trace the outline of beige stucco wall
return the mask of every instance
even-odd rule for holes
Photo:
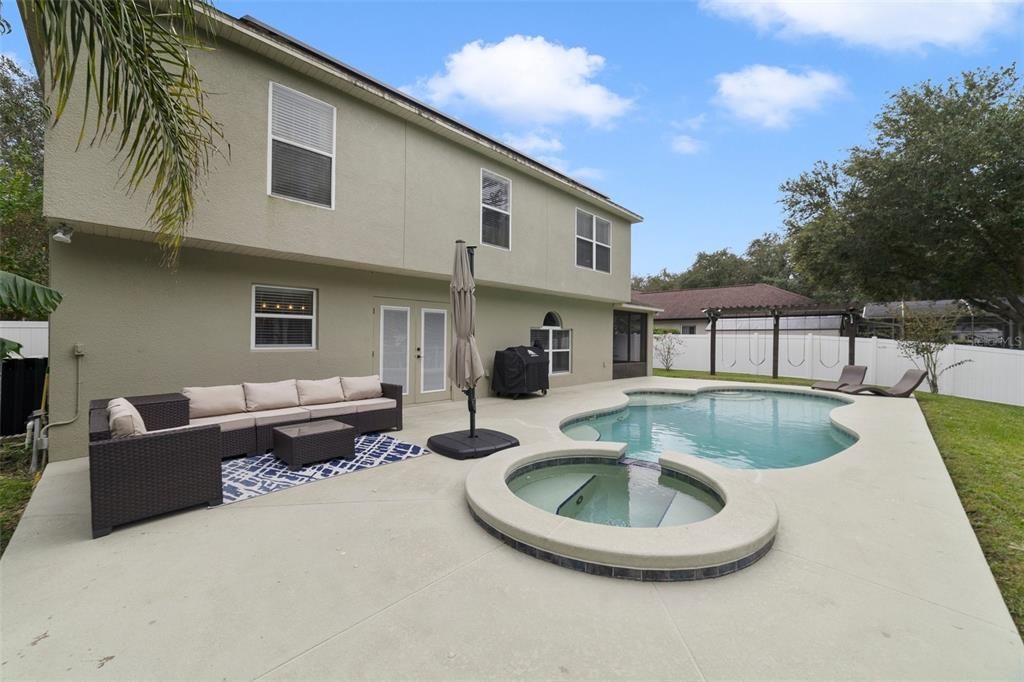
[[[630,224],[597,206],[520,171],[516,164],[504,164],[263,57],[228,43],[211,52],[195,52],[194,58],[207,91],[209,109],[223,125],[231,158],[216,160],[198,205],[191,237],[245,253],[275,253],[322,259],[349,266],[447,277],[451,266],[452,243],[459,238],[476,245],[480,240],[480,172],[483,167],[512,179],[512,250],[481,246],[478,256],[481,282],[615,301],[629,300],[630,256]],[[146,190],[129,199],[118,188],[118,164],[110,162],[111,147],[83,147],[76,152],[82,103],[79,97],[71,102],[61,123],[47,133],[44,211],[48,217],[107,234],[110,227],[137,233],[146,228]],[[273,80],[335,105],[337,112],[335,209],[329,210],[267,195],[268,91]],[[574,213],[577,206],[612,220],[612,274],[605,274],[574,266]]]
[[[87,454],[87,404],[94,398],[179,391],[181,386],[376,373],[374,306],[386,302],[382,298],[447,303],[448,289],[444,281],[186,248],[176,271],[160,267],[158,252],[148,243],[76,233],[71,245],[55,244],[51,252],[51,284],[64,293],[64,300],[50,320],[51,412],[54,421],[70,418],[74,411],[74,373],[73,344],[82,343],[87,354],[81,362],[79,405],[83,412],[74,425],[52,429],[50,459],[59,460]],[[612,304],[487,287],[478,290],[478,341],[488,369],[496,349],[529,342],[529,328],[540,324],[546,311],[556,310],[573,333],[573,374],[552,376],[553,387],[611,379]],[[253,282],[317,288],[319,301],[317,350],[250,351],[250,295]]]

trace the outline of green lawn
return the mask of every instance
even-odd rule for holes
[[[23,447],[23,436],[0,440],[0,555],[2,555],[15,529],[34,487],[34,477],[28,473],[29,452]]]
[[[1017,627],[1024,635],[1024,498],[1024,408],[919,392],[916,396],[983,550]],[[656,370],[656,375],[700,379],[712,379],[800,385],[810,385],[811,381],[796,379],[779,379],[743,374],[719,374],[714,377],[704,372],[677,370],[670,371]]]

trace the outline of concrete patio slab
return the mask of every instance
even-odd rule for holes
[[[499,544],[471,520],[464,500],[463,481],[474,464],[430,455],[314,483],[219,508],[193,510],[117,529],[105,538],[90,540],[87,462],[50,464],[0,565],[0,676],[4,679],[505,679],[509,678],[754,679],[1024,679],[1024,650],[915,401],[865,397],[832,415],[863,436],[855,446],[822,462],[795,469],[741,472],[777,502],[781,521],[775,547],[757,564],[727,577],[690,583],[646,584],[590,576],[541,562]],[[698,388],[711,382],[647,378],[559,389],[540,399],[480,401],[480,425],[513,433],[526,445],[560,439],[559,422],[576,413],[623,403],[623,389],[646,387]],[[423,444],[431,434],[465,427],[463,402],[408,407],[400,440]]]
[[[549,566],[503,546],[387,610],[330,639],[269,674],[269,679],[322,679],[341,676],[359,679],[479,679],[483,676],[504,679],[592,679],[703,680],[654,591],[642,583],[618,583]],[[402,643],[395,656],[380,656],[379,645],[388,641]]]

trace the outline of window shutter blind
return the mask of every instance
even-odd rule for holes
[[[329,207],[333,206],[333,179],[335,116],[334,108],[328,104],[278,84],[271,83],[271,175],[270,190],[272,194],[296,199]]]
[[[275,139],[272,146],[273,159],[271,191],[276,194],[328,206],[332,204],[331,158],[287,144]]]
[[[334,139],[334,108],[328,104],[275,83],[273,89],[272,134],[276,138],[312,149],[326,155],[333,155]]]
[[[484,170],[482,174],[482,203],[487,206],[501,210],[501,211],[510,212],[510,201],[509,182],[506,180]]]
[[[300,289],[266,286],[256,286],[254,290],[253,303],[253,347],[299,347],[310,348],[314,346],[314,330],[316,310],[315,292],[310,289]]]
[[[314,294],[312,290],[304,289],[297,289],[257,286],[255,291],[254,302],[254,313],[309,316],[313,315]]]

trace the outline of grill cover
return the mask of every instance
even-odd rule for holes
[[[547,351],[536,346],[514,346],[495,353],[491,382],[492,391],[498,395],[514,395],[548,390],[549,384]]]

